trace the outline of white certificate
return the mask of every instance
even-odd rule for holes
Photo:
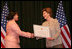
[[[36,37],[40,37],[45,38],[52,37],[50,36],[49,27],[47,27],[39,25],[33,25],[34,33],[35,38]]]

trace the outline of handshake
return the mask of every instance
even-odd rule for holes
[[[27,34],[27,38],[34,38],[35,37],[33,33],[27,32],[26,31]],[[54,40],[54,38],[53,38],[49,37],[45,39]],[[36,37],[36,40],[41,39],[43,38],[41,37]]]
[[[25,32],[27,33],[27,37],[30,38],[34,38],[34,34],[29,32]]]
[[[26,32],[28,37],[26,38],[32,38],[36,37],[37,41],[39,39],[45,38],[50,40],[54,40],[54,38],[52,38],[49,31],[49,27],[45,27],[40,25],[33,25],[34,29],[34,34],[29,32]]]

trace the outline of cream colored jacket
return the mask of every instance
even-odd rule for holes
[[[46,46],[47,48],[50,47],[60,44],[62,44],[62,42],[60,34],[61,34],[60,31],[60,26],[57,19],[50,18],[52,19],[48,22],[48,21],[43,22],[42,26],[46,26],[49,27],[50,33],[52,38],[54,38],[54,40],[50,40],[46,39]]]

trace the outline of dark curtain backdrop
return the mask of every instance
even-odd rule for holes
[[[46,7],[51,7],[53,11],[53,17],[55,18],[57,8],[59,1],[8,1],[8,4],[9,10],[16,10],[19,14],[19,21],[17,22],[21,29],[21,30],[33,33],[33,24],[37,24],[40,25],[44,22],[42,21],[45,21],[42,16],[42,9]],[[21,40],[20,45],[22,48],[44,48],[46,46],[45,43],[45,39],[36,40],[35,38],[33,39],[29,39],[24,37],[20,37],[20,42]],[[70,29],[71,29],[70,25],[71,27],[71,1],[63,1],[63,5],[65,13],[67,19],[67,23],[68,23]],[[0,2],[2,3],[2,9],[5,3],[5,1]]]

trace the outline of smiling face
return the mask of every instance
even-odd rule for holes
[[[44,19],[46,19],[46,20],[50,19],[51,16],[52,18],[52,9],[50,8],[45,8],[42,10]]]
[[[44,19],[46,19],[50,17],[50,14],[45,11],[43,11],[43,15]]]

